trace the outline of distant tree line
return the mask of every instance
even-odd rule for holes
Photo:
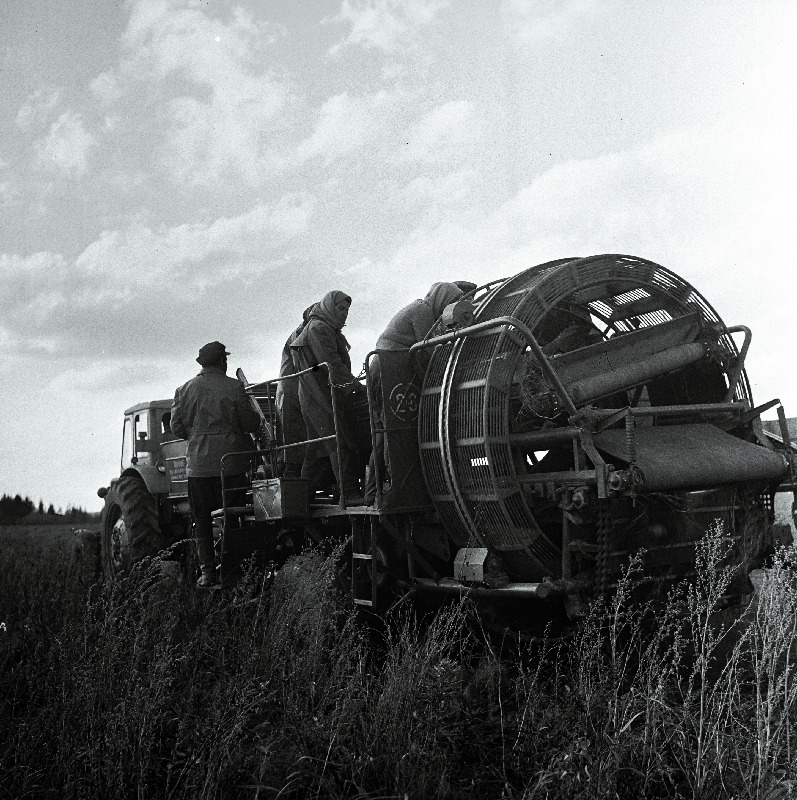
[[[0,524],[18,524],[22,522],[30,515],[36,512],[40,515],[55,517],[59,517],[66,522],[85,522],[95,519],[98,515],[90,513],[81,507],[68,506],[65,512],[60,507],[57,512],[52,503],[45,509],[43,501],[39,500],[38,506],[28,497],[23,498],[18,494],[13,497],[4,493],[0,499]]]
[[[11,496],[4,494],[0,500],[0,523],[12,524],[20,521],[31,513],[35,507],[33,502],[28,498],[22,499],[19,494],[12,498]]]

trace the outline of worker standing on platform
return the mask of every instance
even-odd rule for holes
[[[261,422],[241,382],[226,375],[228,350],[220,342],[215,341],[202,346],[196,361],[203,367],[199,374],[177,389],[171,409],[171,429],[176,436],[187,441],[186,471],[190,504],[201,574],[197,586],[205,589],[217,584],[211,512],[223,507],[221,476],[221,459],[225,455],[254,449],[252,439],[246,434],[259,432]],[[225,463],[225,488],[240,488],[246,485],[246,472],[249,467],[249,456],[245,454],[238,459],[228,459]]]
[[[352,373],[348,342],[342,334],[352,299],[342,291],[335,290],[327,293],[312,309],[306,325],[290,346],[293,353],[296,372],[326,363],[328,367],[309,372],[300,378],[299,393],[301,408],[309,440],[336,435],[331,390],[336,392],[339,452],[334,439],[307,445],[301,475],[309,481],[310,498],[322,486],[331,469],[347,505],[362,505],[362,496],[356,464],[357,444],[349,418],[351,398],[360,385]]]
[[[447,306],[463,297],[463,290],[453,283],[441,282],[432,285],[425,297],[414,301],[396,313],[376,342],[375,349],[391,351],[408,350],[415,344],[425,339]],[[374,439],[374,448],[369,465],[365,499],[366,505],[372,505],[376,496],[375,462],[379,463],[379,473],[385,478],[389,473],[389,456],[386,451],[384,433],[385,423],[384,404],[379,357],[377,353],[371,358],[368,373],[370,395],[373,399],[377,426]],[[430,354],[420,350],[416,355],[419,375],[422,379]]]

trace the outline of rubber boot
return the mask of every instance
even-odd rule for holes
[[[215,555],[213,539],[204,537],[196,539],[196,543],[197,553],[200,565],[201,573],[200,577],[197,583],[197,588],[208,588],[216,585],[217,581],[215,563]]]

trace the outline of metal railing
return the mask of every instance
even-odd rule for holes
[[[339,401],[336,389],[342,388],[332,382],[331,369],[328,362],[322,362],[311,367],[286,375],[255,384],[246,384],[245,389],[252,397],[264,396],[268,397],[268,408],[270,417],[276,420],[276,409],[272,403],[272,386],[294,380],[298,380],[303,376],[323,368],[326,372],[330,395],[334,433],[329,435],[284,444],[284,431],[282,431],[283,443],[278,445],[276,438],[271,438],[267,449],[260,451],[267,459],[273,477],[277,477],[278,467],[278,454],[288,450],[335,440],[335,452],[333,456],[336,460],[340,486],[340,508],[346,508],[345,491],[343,484],[343,467],[341,455],[342,433],[341,433]]]

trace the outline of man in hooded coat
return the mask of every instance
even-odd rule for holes
[[[427,337],[445,308],[463,296],[463,292],[455,283],[439,282],[434,283],[424,298],[414,301],[396,313],[376,342],[375,350],[392,351],[406,350]],[[385,417],[379,357],[377,353],[370,360],[368,378],[376,414],[381,424],[375,434],[374,449],[369,464],[368,479],[364,501],[369,505],[374,502],[376,494],[375,460],[378,464],[383,481],[389,473],[389,456],[385,448],[384,431],[386,421]],[[421,350],[416,353],[417,376],[422,380],[431,355],[429,351]]]
[[[352,299],[341,291],[335,290],[326,294],[310,311],[306,325],[290,345],[297,373],[325,362],[330,370],[320,369],[307,373],[299,379],[299,400],[308,438],[313,439],[336,434],[333,414],[330,381],[335,388],[338,413],[340,469],[338,463],[335,439],[307,445],[301,476],[308,479],[311,498],[322,485],[330,466],[347,505],[358,505],[362,503],[356,464],[356,441],[347,417],[347,398],[360,385],[352,374],[348,343],[342,333]]]

